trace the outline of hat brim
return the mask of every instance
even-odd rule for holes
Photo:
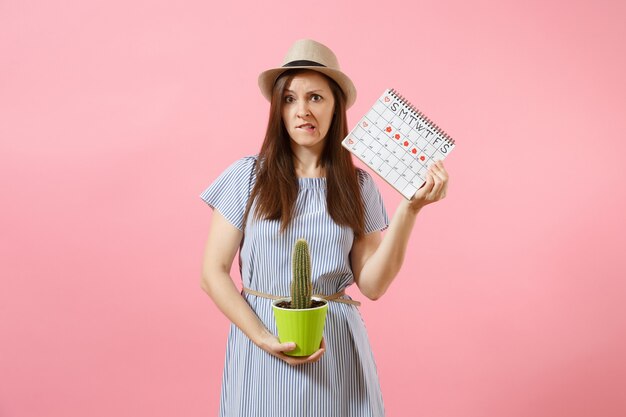
[[[325,67],[315,66],[295,66],[291,67],[280,67],[267,70],[261,73],[258,78],[258,85],[264,97],[269,101],[271,101],[273,87],[275,82],[280,75],[286,71],[296,69],[306,69],[316,71],[326,75],[335,81],[343,91],[346,99],[346,109],[350,108],[356,100],[356,88],[350,79],[341,71]]]

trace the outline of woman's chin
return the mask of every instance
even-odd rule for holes
[[[292,144],[298,146],[310,148],[319,145],[323,145],[323,139],[321,139],[316,135],[294,135],[295,137],[291,136]]]

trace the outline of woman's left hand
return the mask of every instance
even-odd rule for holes
[[[446,195],[448,183],[448,174],[443,165],[443,161],[437,161],[428,170],[426,182],[415,194],[409,202],[410,207],[416,210],[420,209],[426,205],[443,199]]]

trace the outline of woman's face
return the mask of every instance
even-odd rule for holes
[[[319,73],[312,70],[295,75],[285,89],[283,97],[282,110],[282,118],[286,129],[292,141],[292,146],[297,145],[322,151],[324,146],[324,141],[332,122],[335,104],[333,94],[327,80]]]

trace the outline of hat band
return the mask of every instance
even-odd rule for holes
[[[287,67],[306,66],[312,66],[327,67],[324,65],[314,61],[304,60],[295,60],[297,61],[292,61],[288,63],[283,65],[283,67]]]

